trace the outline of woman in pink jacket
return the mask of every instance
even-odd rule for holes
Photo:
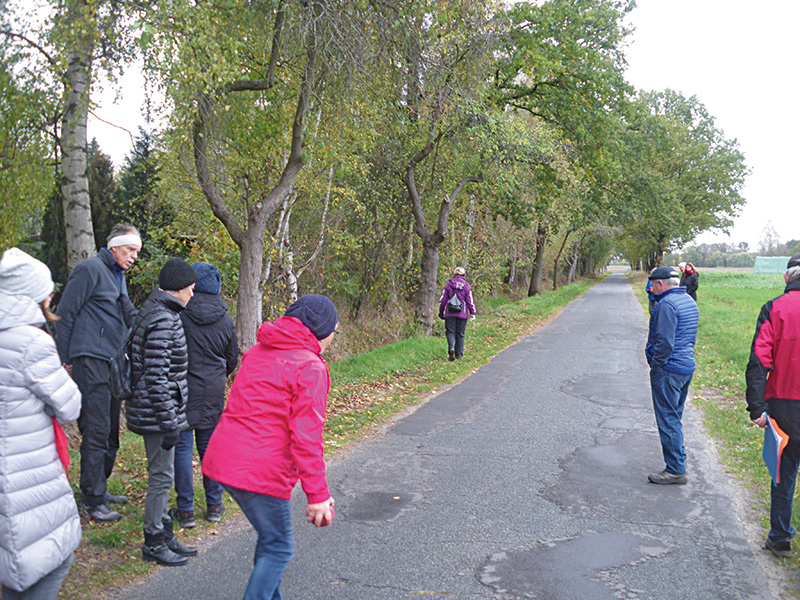
[[[293,488],[299,478],[308,501],[306,516],[308,521],[318,527],[330,524],[334,518],[333,501],[327,483],[323,447],[323,431],[330,380],[327,366],[321,355],[332,341],[338,321],[336,308],[331,300],[322,295],[305,295],[290,306],[284,316],[272,322],[264,322],[258,332],[257,343],[244,354],[241,367],[232,386],[226,407],[208,445],[202,464],[203,475],[221,483],[240,506],[258,534],[253,570],[243,599],[281,600],[280,585],[282,574],[293,556],[290,500]]]

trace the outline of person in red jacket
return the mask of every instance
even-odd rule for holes
[[[800,252],[790,257],[784,276],[786,284],[784,294],[767,302],[762,306],[757,322],[746,372],[746,391],[747,409],[753,422],[764,429],[767,425],[767,413],[790,438],[779,460],[779,484],[771,483],[770,528],[764,547],[780,558],[792,555],[790,541],[796,532],[792,524],[793,500],[796,480],[800,466],[800,360]]]
[[[326,296],[310,294],[302,297],[289,307],[284,316],[272,322],[264,322],[258,331],[257,343],[244,354],[241,366],[229,394],[227,405],[209,442],[202,464],[203,475],[221,483],[242,509],[258,534],[253,570],[244,596],[245,600],[281,600],[280,587],[282,575],[294,553],[291,522],[290,499],[298,478],[307,497],[306,519],[317,527],[329,525],[334,519],[334,502],[327,483],[323,446],[323,432],[330,381],[328,369],[321,355],[332,341],[338,321],[335,305]]]

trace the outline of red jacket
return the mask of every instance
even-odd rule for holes
[[[750,358],[746,372],[746,398],[751,418],[758,418],[767,408],[767,399],[800,400],[800,280],[795,280],[788,284],[783,295],[764,304],[760,312],[752,345]]]
[[[258,332],[257,343],[244,354],[241,367],[232,386],[226,407],[208,445],[202,464],[203,474],[221,483],[244,490],[288,500],[299,478],[309,503],[320,503],[329,498],[323,447],[323,432],[330,381],[327,365],[320,355],[319,340],[295,317],[281,317],[272,323],[264,322]]]

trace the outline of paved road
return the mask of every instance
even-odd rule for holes
[[[357,447],[328,469],[337,508],[335,525],[318,531],[303,522],[303,500],[295,495],[297,556],[285,574],[282,590],[286,600],[397,600],[414,598],[592,600],[617,599],[766,599],[780,596],[768,583],[773,561],[748,538],[733,508],[734,492],[699,427],[696,413],[690,407],[685,419],[690,480],[686,486],[658,486],[647,483],[646,474],[663,468],[649,395],[647,368],[642,356],[647,322],[624,276],[616,273],[570,304],[557,319],[505,351],[466,381],[431,400],[376,438]],[[238,527],[184,568],[162,570],[121,599],[241,599],[251,566],[254,537],[247,527]]]

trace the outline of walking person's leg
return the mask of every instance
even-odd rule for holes
[[[467,319],[455,318],[455,358],[458,359],[462,358],[463,354],[465,338],[465,334],[467,323]]]
[[[243,600],[282,600],[280,589],[282,575],[294,555],[294,546],[291,522],[291,506],[289,501],[225,486],[225,488],[239,505],[258,535],[254,557],[254,567]]]
[[[650,372],[651,388],[654,410],[665,463],[665,471],[672,475],[685,475],[686,471],[682,426],[681,422],[686,396],[692,376],[673,374],[659,367],[653,367]]]
[[[448,357],[450,361],[456,360],[455,359],[456,331],[456,321],[459,320],[455,317],[445,317],[445,329],[448,346]]]
[[[174,449],[174,468],[177,511],[181,513],[188,513],[194,511],[193,469],[192,461],[194,437],[193,430],[189,429],[180,433],[179,441]]]
[[[148,479],[144,508],[144,519],[145,531],[153,534],[163,531],[163,520],[167,513],[168,493],[173,484],[174,474],[174,449],[166,450],[161,447],[163,434],[147,434],[143,436],[147,455]]]
[[[213,522],[220,520],[225,511],[223,503],[223,486],[214,480],[209,478],[204,475],[203,480],[207,511],[206,519]],[[195,434],[198,453],[202,462],[204,455],[214,429],[211,429],[199,429],[195,430]]]
[[[795,527],[791,524],[793,505],[793,500],[797,476],[800,465],[800,441],[790,440],[781,455],[780,464],[780,476],[778,485],[771,481],[770,523],[771,527],[768,537],[770,541],[775,543],[788,542],[793,538],[796,532]]]
[[[78,425],[81,433],[80,456],[80,473],[79,482],[81,493],[81,503],[94,520],[111,521],[119,519],[121,515],[113,510],[95,511],[96,507],[105,507],[106,495],[106,455],[109,450],[109,444],[111,417],[111,398],[108,365],[106,361],[89,357],[77,357],[73,363],[73,377],[81,392],[82,399]]]
[[[173,484],[174,472],[174,447],[167,451],[161,447],[164,434],[143,434],[147,459],[148,473],[148,486],[146,492],[144,508],[144,535],[145,541],[142,549],[143,559],[153,561],[165,566],[180,566],[187,563],[186,555],[178,555],[167,546],[167,532],[164,526],[165,521],[170,519],[167,513],[168,493]]]

